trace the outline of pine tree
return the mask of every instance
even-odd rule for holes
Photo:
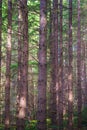
[[[72,0],[69,0],[69,36],[68,51],[69,62],[68,73],[68,128],[69,130],[72,129],[70,130],[74,129],[72,127],[72,121],[73,107],[73,78],[72,80],[73,76],[72,78],[73,74],[73,70],[72,65],[73,60],[73,56],[72,52],[73,54],[72,49]]]
[[[63,128],[63,82],[64,84],[63,79],[63,2],[64,1],[60,0],[60,37],[59,50],[60,50],[59,57],[59,62],[58,77],[58,83],[59,81],[58,90],[58,95],[59,93],[58,100],[59,114],[59,121],[58,119],[59,123],[58,121],[59,129],[60,130],[64,129]]]
[[[22,88],[21,88],[23,80],[22,82],[22,69],[23,55],[23,19],[22,12],[22,8],[21,3],[22,5],[21,1],[18,1],[18,79],[17,94],[17,119],[16,123],[17,127],[17,130],[19,130],[21,123],[19,115],[20,117],[19,112],[20,105],[19,107],[20,103],[19,105],[20,101],[20,100]]]
[[[11,51],[12,37],[12,1],[10,0],[8,0],[8,28],[7,41],[7,45],[6,60],[6,77],[5,92],[5,130],[9,130],[10,128],[10,82],[11,74],[10,70],[11,62]]]
[[[18,86],[19,88],[20,93],[19,98],[19,102],[18,119],[19,125],[17,125],[17,130],[24,130],[25,126],[25,119],[27,118],[28,104],[28,15],[27,4],[27,0],[23,0],[19,2],[19,6],[20,10],[19,10],[21,15],[18,16],[22,17],[22,23],[21,25],[19,24],[20,27],[18,27],[23,29],[23,41],[22,48],[23,46],[22,51],[21,48],[21,44],[19,43],[20,44],[19,47],[19,51],[21,51],[23,52],[21,53],[23,58],[21,60],[20,57],[20,53],[19,55],[18,62],[20,58],[21,62],[20,60],[21,64],[20,62],[19,74],[18,75],[20,78],[21,83],[19,82]],[[19,36],[19,40],[21,40],[20,38]],[[21,86],[19,85],[21,84]]]
[[[2,45],[2,0],[0,0],[0,92],[2,90],[1,81],[1,61],[2,53],[1,49]],[[0,109],[0,116],[1,114],[1,107]],[[0,121],[1,123],[1,119],[0,117]]]
[[[82,94],[81,81],[81,29],[80,16],[81,12],[80,11],[80,0],[78,0],[78,25],[77,38],[77,89],[78,97],[77,95],[78,103],[78,129],[81,129],[81,125],[82,119],[81,115],[82,105]]]
[[[87,95],[86,97],[87,90],[86,83],[87,85],[86,80],[86,44],[83,40],[83,44],[81,46],[82,58],[81,62],[82,70],[81,68],[82,72],[81,77],[82,85],[81,83],[82,87],[82,91],[83,100],[82,104],[83,102],[83,107],[87,107]]]
[[[57,95],[56,91],[57,93],[58,81],[58,0],[53,0],[53,10],[51,11],[50,20],[50,30],[51,28],[50,33],[50,49],[51,65],[51,83],[50,87],[51,93],[51,107],[50,105],[51,109],[50,107],[51,113],[51,119],[52,125],[57,126]]]
[[[47,78],[47,74],[46,74],[47,72],[46,67],[47,69],[46,65],[47,67],[46,62],[46,45],[47,47],[46,43],[48,42],[46,42],[47,28],[46,30],[47,24],[46,14],[47,8],[47,0],[40,0],[40,30],[39,37],[40,35],[39,46],[39,51],[38,55],[39,61],[39,68],[38,83],[38,104],[37,119],[38,122],[37,125],[38,130],[46,130],[46,90]]]

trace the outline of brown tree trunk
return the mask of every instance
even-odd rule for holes
[[[53,3],[53,11],[51,11],[50,20],[50,49],[51,65],[51,84],[50,88],[51,92],[51,107],[50,105],[51,109],[50,107],[51,113],[51,122],[53,126],[57,126],[57,100],[56,96],[58,82],[58,0],[54,0]]]
[[[63,19],[63,8],[62,4],[63,4],[62,0],[60,0],[60,41],[59,48],[60,52],[59,57],[59,62],[58,77],[58,81],[59,79],[58,83],[59,81],[58,90],[58,95],[59,93],[58,100],[58,105],[59,113],[59,117],[58,122],[59,120],[58,124],[59,126],[59,130],[63,130],[63,24],[62,26],[63,22],[62,23]]]
[[[52,78],[52,59],[53,53],[52,49],[53,51],[52,42],[52,24],[53,26],[52,17],[52,4],[51,0],[50,0],[49,5],[49,20],[50,18],[49,22],[50,20],[49,27],[50,25],[49,30],[49,39],[50,53],[50,61],[51,65],[50,63],[51,70],[50,75],[51,73],[51,78],[50,91],[50,103],[48,104],[50,104],[49,108],[50,112],[49,111],[49,116],[51,119],[52,125],[54,121],[53,120],[55,116],[55,114],[53,114],[53,106],[52,108],[53,104],[53,91]],[[54,111],[55,111],[55,110],[54,109]]]
[[[82,120],[81,114],[82,106],[82,95],[81,82],[81,31],[80,18],[80,0],[78,0],[78,26],[77,39],[78,37],[77,41],[78,39],[77,44],[77,87],[78,97],[77,95],[78,101],[78,129],[81,129],[82,124],[81,126]]]
[[[87,107],[87,89],[86,84],[87,86],[86,81],[86,53],[85,55],[86,52],[85,47],[86,45],[85,44],[87,43],[83,42],[82,47],[82,64],[81,62],[82,66],[82,74],[81,78],[82,82],[82,89],[83,103],[83,107]]]
[[[2,42],[2,0],[0,0],[0,93],[2,89],[1,82],[1,58],[2,54],[1,50]],[[0,114],[1,116],[1,111],[2,111],[0,107]],[[2,120],[0,116],[0,124]],[[1,95],[0,97],[1,99]]]
[[[12,1],[10,0],[8,0],[8,27],[7,42],[7,48],[6,57],[7,55],[6,60],[6,77],[5,92],[5,130],[9,130],[10,128],[10,82],[11,74],[10,70],[11,62],[11,43],[12,35],[11,37],[12,29]]]
[[[46,42],[46,36],[47,30],[46,32],[47,28],[46,30],[47,24],[46,16],[47,6],[47,0],[40,0],[40,32],[39,36],[40,34],[39,47],[39,55],[38,53],[39,61],[39,70],[38,85],[38,104],[37,119],[38,122],[37,125],[38,130],[46,130],[46,90],[47,78],[47,74],[46,74],[47,72],[46,67],[47,69],[46,65],[47,67],[46,62],[46,45],[47,47]]]
[[[19,111],[20,107],[19,103],[20,103],[21,92],[22,90],[21,89],[23,88],[21,88],[23,80],[22,82],[22,69],[23,55],[23,19],[22,12],[21,3],[22,2],[18,1],[18,79],[17,94],[17,118],[16,122],[17,130],[19,130],[19,127],[21,127],[20,124],[21,126],[21,122],[19,118]]]
[[[23,47],[23,82],[24,90],[23,94],[25,98],[26,102],[25,113],[26,117],[28,113],[28,62],[29,52],[28,54],[29,50],[28,35],[28,11],[27,4],[27,0],[23,0],[23,2],[25,6],[24,12],[23,15],[23,20],[24,18],[23,22],[24,26],[23,37],[23,44],[24,42]]]
[[[72,63],[73,59],[72,48],[72,0],[69,0],[69,37],[68,52],[69,60],[68,75],[68,130],[72,130],[73,129],[72,125],[72,121],[73,109],[73,78],[72,80],[73,72]]]
[[[87,60],[86,62],[87,56],[87,44],[85,42],[84,45],[85,43],[84,48],[84,58],[85,56],[84,65],[84,85],[85,89],[84,87],[85,91],[85,95],[84,102],[84,107],[86,107],[87,109],[87,63],[86,65]]]
[[[22,62],[20,67],[22,68],[19,70],[19,71],[21,75],[20,74],[21,79],[20,77],[21,81],[21,88],[19,88],[20,92],[19,101],[19,105],[18,118],[20,125],[16,128],[19,130],[24,130],[25,126],[25,120],[27,116],[28,106],[28,15],[27,4],[27,0],[23,0],[19,2],[21,3],[20,4],[19,8],[20,6],[20,11],[22,12],[19,12],[23,14],[21,15],[23,20],[22,26],[23,28],[23,44],[22,48],[23,46],[22,50],[23,48],[22,52],[23,56],[22,54],[23,57]],[[19,85],[18,87],[20,87]]]

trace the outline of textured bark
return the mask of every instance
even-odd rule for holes
[[[84,49],[84,58],[85,56],[84,65],[84,79],[85,81],[84,80],[85,91],[85,95],[84,102],[84,106],[87,107],[87,66],[86,62],[87,56],[87,44],[85,42],[84,45],[85,43],[84,47],[85,51]]]
[[[62,26],[63,22],[63,8],[62,3],[63,5],[62,0],[60,0],[60,41],[59,48],[60,52],[59,57],[59,64],[58,77],[58,81],[59,79],[58,83],[59,81],[58,90],[58,95],[59,93],[58,102],[59,116],[59,123],[58,121],[59,126],[59,130],[63,130],[63,24]]]
[[[49,8],[49,42],[50,56],[50,61],[51,63],[51,44],[52,40],[51,42],[52,38],[52,4],[51,0],[48,2]],[[52,106],[51,108],[51,102],[53,98],[52,99],[51,93],[52,89],[51,91],[51,85],[50,83],[49,91],[50,95],[48,101],[48,111],[47,112],[48,118],[51,118],[51,113],[52,109],[51,111]],[[50,68],[51,68],[51,64],[50,63]],[[51,75],[51,71],[50,74]],[[51,80],[51,76],[50,77]]]
[[[24,95],[26,102],[25,112],[25,116],[27,116],[28,112],[27,114],[28,110],[28,54],[29,50],[28,35],[28,13],[27,4],[27,0],[22,0],[24,4],[25,8],[24,7],[23,20],[24,27],[23,36],[23,88],[24,92],[23,90],[22,95]]]
[[[73,73],[72,63],[73,59],[72,48],[72,0],[69,0],[69,37],[68,52],[69,61],[68,74],[68,130],[72,130],[73,128],[72,127],[72,123],[73,109],[73,81],[72,77]]]
[[[18,2],[18,79],[17,94],[17,119],[16,123],[17,127],[17,130],[19,130],[19,128],[21,124],[21,122],[19,118],[19,111],[20,107],[19,104],[21,95],[21,91],[22,81],[23,83],[22,78],[22,69],[23,55],[23,19],[21,6],[21,2],[19,0]]]
[[[77,44],[77,88],[78,96],[77,94],[78,102],[78,129],[81,128],[82,117],[81,117],[82,103],[82,96],[81,83],[81,31],[80,18],[80,0],[78,0],[78,26],[77,39],[78,37],[77,41],[78,39]]]
[[[1,58],[2,54],[1,50],[2,42],[2,0],[0,0],[0,93],[2,89],[1,82]],[[0,107],[0,114],[1,116],[1,111],[2,111]],[[0,116],[0,118],[0,123],[2,120]],[[1,99],[1,95],[0,97]]]
[[[74,52],[75,56],[73,59],[73,105],[76,105],[77,107],[77,92],[78,94],[77,89],[77,61],[76,63],[77,59],[77,56],[76,55],[77,51]]]
[[[46,30],[47,22],[46,18],[47,4],[47,0],[40,0],[40,32],[39,36],[40,34],[39,47],[39,51],[38,55],[39,61],[39,69],[38,84],[38,104],[37,119],[38,122],[37,125],[38,130],[46,130],[46,91],[47,77],[46,70],[47,72],[46,68],[47,64],[46,66],[46,45],[47,47],[46,42],[46,35],[47,31]]]
[[[81,60],[82,64],[81,62],[82,70],[81,68],[82,72],[81,77],[82,85],[82,89],[83,103],[83,107],[87,107],[87,90],[86,77],[86,52],[85,48],[86,44],[84,41],[81,48],[82,48],[82,62]]]
[[[28,104],[28,15],[27,4],[27,0],[23,0],[19,2],[20,6],[19,5],[21,16],[22,16],[23,24],[22,22],[23,36],[23,40],[22,57],[23,55],[22,63],[20,63],[20,67],[21,67],[19,71],[19,77],[21,82],[18,84],[22,86],[17,86],[22,88],[19,88],[20,93],[19,100],[19,108],[18,115],[19,125],[17,127],[18,130],[24,130],[25,124],[25,120],[27,116]],[[21,51],[20,44],[19,46],[19,47]],[[19,58],[21,61],[20,57]]]
[[[10,128],[10,80],[11,74],[10,70],[11,60],[11,43],[12,35],[11,37],[12,29],[12,1],[10,0],[8,0],[8,27],[7,42],[7,48],[6,57],[7,55],[6,60],[6,77],[5,92],[5,130],[9,130]]]
[[[50,105],[51,109],[50,107],[51,113],[51,119],[52,125],[56,126],[57,124],[57,99],[56,95],[58,82],[58,0],[54,0],[53,3],[53,11],[51,12],[50,25],[50,48],[51,64],[51,84],[50,88],[51,92],[51,107]]]

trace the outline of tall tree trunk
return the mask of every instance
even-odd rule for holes
[[[77,44],[77,87],[78,97],[77,95],[78,101],[78,129],[82,128],[81,127],[82,119],[81,115],[82,105],[82,96],[81,83],[81,31],[80,18],[80,0],[78,0],[78,26],[77,39],[78,37],[77,41],[78,39]]]
[[[11,62],[11,44],[12,34],[11,36],[12,32],[12,0],[8,0],[8,27],[7,42],[7,48],[6,57],[7,55],[6,60],[6,77],[5,92],[5,130],[9,130],[10,128],[10,82],[11,74],[10,70]]]
[[[19,116],[19,112],[20,106],[19,106],[21,94],[22,89],[21,91],[22,88],[21,88],[23,80],[22,82],[22,69],[23,55],[23,18],[22,14],[21,1],[18,1],[18,79],[17,94],[17,121],[16,119],[17,130],[19,130],[19,128],[21,124],[21,122]]]
[[[23,74],[23,83],[22,81],[23,85],[21,86],[23,86],[21,95],[22,97],[21,96],[20,101],[23,100],[24,101],[25,99],[25,106],[23,106],[24,108],[24,110],[23,110],[26,118],[28,115],[28,57],[29,53],[27,52],[29,52],[28,48],[29,50],[28,36],[28,11],[27,4],[27,0],[22,0],[23,4],[24,4],[23,17],[23,26],[24,24],[23,33],[23,72],[22,70]]]
[[[37,126],[38,130],[46,130],[46,90],[47,78],[47,74],[46,74],[47,72],[46,67],[47,69],[46,65],[47,67],[46,62],[46,45],[47,47],[46,42],[46,36],[47,30],[46,32],[47,28],[46,30],[47,22],[46,18],[47,4],[47,0],[40,0],[40,32],[39,36],[40,34],[39,47],[39,55],[38,53],[39,61],[39,70],[38,85],[38,104],[37,119],[38,123]]]
[[[53,80],[53,75],[52,71],[53,67],[52,65],[53,61],[52,63],[53,59],[53,50],[52,41],[53,43],[52,38],[52,33],[53,27],[52,14],[52,4],[51,0],[49,2],[49,20],[50,18],[49,23],[49,39],[50,53],[50,64],[51,70],[50,75],[51,73],[51,78],[50,91],[50,101],[49,105],[50,103],[49,110],[50,110],[49,115],[51,119],[52,124],[54,124],[55,121],[53,121],[55,116],[56,119],[56,114],[54,114],[54,111],[56,111],[56,108],[53,108],[54,101],[52,100],[56,98],[53,98],[54,93],[53,95],[54,91],[53,90],[53,82],[52,78]]]
[[[20,77],[21,84],[21,88],[19,88],[20,93],[19,100],[19,105],[18,118],[20,125],[17,126],[17,129],[20,130],[24,130],[25,126],[25,120],[27,116],[28,106],[28,15],[27,4],[27,0],[23,0],[18,4],[20,4],[19,9],[20,7],[20,13],[22,13],[22,15],[20,17],[22,16],[23,24],[22,22],[23,32],[23,44],[22,48],[23,46],[22,55],[23,57],[22,62],[20,66],[22,69],[22,71],[20,68],[19,72],[21,75],[20,74],[21,79]],[[21,46],[20,44],[19,47]],[[19,85],[18,87],[20,87]],[[20,49],[21,51],[21,48]]]
[[[82,66],[82,75],[81,73],[82,77],[81,75],[82,83],[82,90],[83,102],[83,106],[86,107],[87,107],[87,94],[86,96],[87,91],[87,87],[85,86],[87,86],[86,81],[86,52],[85,47],[86,45],[85,44],[87,43],[83,42],[82,47],[82,64],[81,62]]]
[[[58,126],[59,124],[59,130],[63,130],[63,21],[62,23],[63,19],[63,8],[62,4],[63,4],[62,0],[60,0],[60,41],[59,48],[60,52],[59,59],[59,69],[58,74],[59,72],[58,78],[59,82],[58,91],[59,96],[58,98],[58,102],[59,106],[58,104],[59,109],[58,107],[59,111],[59,121]]]
[[[72,49],[72,0],[69,0],[69,37],[68,52],[69,60],[68,75],[68,130],[72,130],[73,129],[72,126],[72,121],[73,107],[73,78],[72,80],[73,73],[73,71],[72,68],[73,70],[72,65],[73,58]]]
[[[50,17],[50,49],[51,65],[51,84],[50,88],[51,92],[51,107],[50,105],[51,109],[50,107],[51,113],[51,122],[53,126],[57,126],[57,99],[56,95],[57,96],[56,94],[58,85],[58,0],[53,0],[53,11],[49,10],[51,11],[50,14],[51,12]]]
[[[0,93],[2,89],[1,82],[1,60],[2,54],[1,50],[2,42],[2,0],[0,0]],[[0,107],[0,114],[1,116],[1,111],[2,111]],[[1,120],[2,120],[0,116],[0,122],[1,124]],[[1,95],[0,97],[1,99]]]

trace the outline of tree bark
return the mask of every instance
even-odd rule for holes
[[[73,60],[73,56],[72,52],[73,54],[72,49],[72,0],[69,0],[69,37],[68,52],[69,61],[68,74],[68,130],[72,130],[73,128],[72,123],[73,109],[73,78],[72,80],[73,76],[73,71],[72,64]]]
[[[85,86],[87,86],[86,79],[86,53],[85,46],[86,48],[86,44],[83,40],[82,48],[81,46],[82,52],[82,62],[81,60],[82,64],[81,62],[82,70],[81,78],[82,84],[82,89],[83,103],[83,107],[87,107],[87,94],[86,96],[87,91],[87,87]]]
[[[46,30],[47,24],[46,14],[47,8],[47,0],[40,0],[40,31],[39,36],[40,34],[39,45],[39,51],[38,55],[39,61],[39,66],[38,70],[39,69],[38,84],[38,105],[37,118],[37,122],[38,120],[37,126],[38,130],[46,130],[46,93],[47,77],[47,70],[46,55],[46,42],[47,28]]]
[[[82,125],[81,126],[82,120],[81,112],[82,108],[82,94],[81,81],[81,31],[80,18],[80,0],[78,0],[78,25],[77,38],[77,88],[78,96],[77,94],[78,102],[78,129],[81,129]]]
[[[19,111],[20,107],[19,103],[20,103],[21,92],[22,90],[21,89],[23,88],[21,88],[23,80],[22,82],[22,69],[23,55],[23,19],[22,12],[21,3],[22,2],[18,1],[18,79],[17,94],[17,102],[16,100],[17,104],[17,118],[16,122],[17,130],[19,130],[21,126],[21,122],[19,116]]]
[[[1,80],[1,61],[2,53],[1,49],[2,43],[2,0],[0,0],[0,93],[2,91]],[[2,114],[1,113],[2,109],[0,107],[0,115]],[[0,123],[2,121],[1,117],[0,118]],[[0,95],[0,97],[1,97],[1,96]]]
[[[20,0],[19,6],[20,10],[19,10],[21,14],[20,17],[22,17],[22,23],[20,28],[22,28],[23,32],[23,42],[22,46],[23,44],[22,48],[23,50],[20,49],[21,45],[19,45],[20,52],[21,51],[22,51],[21,53],[23,57],[22,59],[22,63],[19,63],[20,65],[19,75],[18,75],[20,79],[18,79],[22,82],[19,82],[19,87],[18,85],[20,93],[19,100],[19,108],[18,115],[19,125],[17,127],[18,130],[24,130],[25,126],[25,119],[27,118],[28,104],[28,15],[27,4],[27,0],[22,0],[21,2]],[[20,57],[19,55],[19,60],[21,60]]]
[[[60,37],[59,50],[60,50],[59,57],[59,62],[58,77],[58,83],[59,81],[58,90],[58,95],[59,93],[58,101],[58,105],[59,109],[58,107],[59,111],[59,117],[58,122],[59,120],[58,124],[59,126],[59,130],[63,130],[63,5],[62,7],[63,2],[64,1],[60,0],[60,8],[59,6],[60,12]]]
[[[8,27],[7,42],[7,48],[6,57],[7,55],[6,60],[6,77],[5,92],[5,130],[9,130],[10,128],[10,82],[11,74],[10,70],[11,62],[11,48],[12,40],[11,42],[12,38],[12,0],[8,0]]]
[[[50,87],[51,95],[51,104],[50,106],[51,114],[50,118],[51,116],[51,122],[53,126],[56,126],[53,128],[54,130],[57,125],[57,96],[58,80],[58,0],[53,0],[53,12],[51,9],[50,12],[51,10],[50,14],[51,12],[50,17],[50,49],[51,65],[51,83]]]

